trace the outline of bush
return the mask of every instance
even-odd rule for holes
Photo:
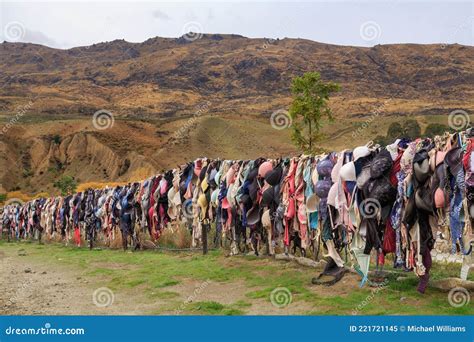
[[[397,122],[392,122],[388,128],[387,133],[387,138],[391,139],[389,140],[394,140],[403,136],[404,134],[404,130],[401,125],[401,124]]]
[[[421,128],[417,121],[413,119],[410,119],[405,122],[403,126],[404,136],[407,137],[412,140],[420,137],[421,135]],[[402,136],[399,136],[395,138],[399,138]]]
[[[426,127],[424,135],[427,137],[433,137],[437,135],[443,135],[445,132],[452,131],[449,126],[441,124],[435,123],[431,123],[433,124],[430,124]]]
[[[61,138],[60,136],[56,134],[56,135],[53,136],[52,139],[53,142],[58,145],[61,143]]]
[[[374,142],[380,144],[381,146],[385,146],[392,143],[399,138],[408,138],[411,140],[421,137],[421,127],[415,119],[411,119],[404,122],[403,127],[400,123],[396,122],[391,123],[388,128],[385,136],[379,135],[374,139]]]

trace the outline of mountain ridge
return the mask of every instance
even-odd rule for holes
[[[384,133],[389,124],[409,117],[418,120],[422,128],[433,122],[447,125],[448,113],[459,108],[469,113],[474,112],[474,47],[459,45],[427,44],[393,44],[370,47],[341,46],[293,38],[275,40],[267,38],[246,38],[241,36],[205,35],[192,41],[181,38],[151,38],[141,43],[131,43],[120,40],[64,50],[27,43],[0,43],[0,123],[6,130],[0,134],[0,191],[55,192],[51,184],[63,175],[74,175],[82,182],[110,182],[142,179],[161,169],[172,167],[200,156],[235,159],[278,156],[298,153],[290,141],[288,129],[276,130],[269,123],[272,113],[287,110],[291,100],[290,85],[293,78],[309,71],[319,71],[323,80],[339,83],[342,90],[331,98],[330,104],[337,121],[325,128],[326,139],[320,145],[327,149],[342,149],[362,143]],[[107,111],[116,121],[106,130],[99,130],[93,123],[93,115],[98,111]],[[367,128],[359,129],[369,120]]]
[[[88,49],[93,46],[121,42],[128,44],[133,44],[138,45],[148,43],[152,41],[159,40],[179,41],[186,40],[186,37],[191,36],[191,37],[197,34],[200,38],[198,39],[207,39],[220,40],[224,38],[229,39],[236,38],[240,38],[252,40],[263,40],[271,42],[276,41],[292,40],[305,41],[309,41],[317,44],[333,46],[348,47],[365,48],[369,49],[378,46],[405,45],[434,46],[458,46],[473,47],[474,45],[461,44],[457,43],[445,43],[441,42],[423,43],[401,42],[403,43],[386,43],[382,44],[378,43],[371,46],[343,44],[339,44],[314,40],[308,38],[294,37],[249,37],[238,34],[216,33],[197,33],[191,31],[178,37],[166,37],[158,36],[150,37],[142,41],[129,41],[124,38],[118,38],[108,41],[96,42],[89,45],[79,45],[66,48],[54,47],[42,44],[29,42],[16,42],[6,41],[0,42],[0,44],[4,43],[9,44],[27,44],[39,46],[56,50],[61,50],[63,51],[75,49]]]
[[[65,110],[71,112],[78,111],[77,105],[102,109],[101,104],[110,106],[120,114],[137,105],[116,103],[117,96],[133,96],[133,90],[117,88],[148,86],[147,96],[161,102],[163,96],[171,95],[175,104],[188,111],[209,95],[216,95],[222,99],[265,96],[277,94],[288,101],[291,79],[308,71],[319,71],[324,79],[340,83],[342,87],[340,96],[352,98],[368,97],[375,98],[397,98],[458,99],[473,94],[469,84],[474,83],[474,63],[469,56],[474,55],[474,47],[459,45],[440,45],[396,44],[361,47],[340,46],[299,39],[267,40],[263,38],[215,35],[204,35],[199,39],[188,41],[184,38],[151,38],[141,43],[132,43],[121,40],[62,50],[26,43],[0,43],[0,82],[3,86],[0,91],[1,111],[5,112],[12,109],[8,104],[20,90],[23,95],[53,100],[49,106],[41,106],[40,110],[45,113]],[[98,96],[88,96],[87,92],[95,92],[95,87],[109,87],[110,93],[99,101]],[[157,108],[141,108],[143,114],[169,112],[158,106]],[[39,87],[47,87],[50,92],[45,94]],[[75,94],[72,99],[64,94]],[[192,94],[185,97],[183,90]],[[458,94],[452,97],[454,89]]]

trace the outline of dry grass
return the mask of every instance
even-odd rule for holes
[[[188,248],[191,244],[191,235],[188,229],[183,225],[177,225],[172,228],[170,227],[166,228],[163,232],[158,241],[158,245],[163,247],[178,248]]]
[[[95,189],[101,189],[106,187],[107,186],[111,187],[122,186],[127,184],[127,182],[86,182],[78,185],[77,190],[78,192],[82,192],[90,188]]]
[[[24,193],[21,191],[11,191],[13,192],[8,192],[6,198],[6,202],[8,202],[10,200],[18,200],[26,202],[36,197],[37,196],[32,196]]]
[[[121,234],[116,234],[114,239],[111,241],[110,246],[111,249],[118,249],[122,248],[122,239]]]

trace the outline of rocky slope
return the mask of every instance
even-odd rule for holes
[[[28,192],[52,191],[51,182],[65,174],[75,175],[81,182],[126,181],[143,178],[156,171],[199,156],[231,158],[252,158],[262,155],[280,156],[296,152],[289,141],[289,130],[276,130],[268,123],[271,113],[287,107],[291,100],[289,88],[292,78],[308,71],[319,71],[324,79],[340,83],[341,91],[330,101],[338,121],[327,129],[328,140],[321,145],[330,149],[357,144],[383,132],[388,124],[406,116],[415,117],[422,126],[432,122],[447,123],[447,114],[454,109],[462,109],[469,113],[474,113],[474,47],[455,45],[386,45],[369,48],[329,45],[301,39],[251,39],[234,35],[209,34],[191,42],[182,37],[177,39],[153,38],[141,43],[131,43],[121,40],[64,50],[23,43],[0,43],[0,148],[0,192],[18,189]],[[93,114],[99,110],[107,110],[116,121],[103,131],[93,124]],[[368,117],[372,117],[377,116],[364,131],[355,138],[350,133]]]
[[[411,111],[435,111],[448,102],[454,105],[462,101],[467,102],[471,108],[474,95],[474,47],[455,45],[420,45],[408,44],[376,46],[369,48],[329,45],[301,39],[268,40],[264,39],[251,39],[239,36],[213,34],[190,42],[185,39],[153,38],[141,43],[131,43],[121,40],[64,50],[59,50],[33,44],[19,43],[0,43],[0,111],[9,112],[18,104],[34,98],[36,112],[66,114],[87,114],[104,108],[120,114],[171,117],[192,112],[195,105],[212,100],[211,111],[218,113],[247,113],[253,104],[259,109],[257,116],[288,100],[290,79],[307,71],[320,71],[324,79],[340,83],[343,89],[334,103],[347,114],[363,114],[363,110],[356,105],[359,100],[393,98],[403,102],[415,103]],[[260,106],[264,102],[268,107]]]

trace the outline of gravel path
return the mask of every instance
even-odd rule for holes
[[[114,293],[107,289],[101,287],[100,280],[94,283],[83,277],[80,270],[75,270],[59,265],[42,263],[29,257],[26,251],[20,249],[18,251],[10,250],[8,252],[0,251],[0,315],[7,315],[83,315],[132,314],[143,314],[140,306],[127,301],[127,296],[118,293]]]

